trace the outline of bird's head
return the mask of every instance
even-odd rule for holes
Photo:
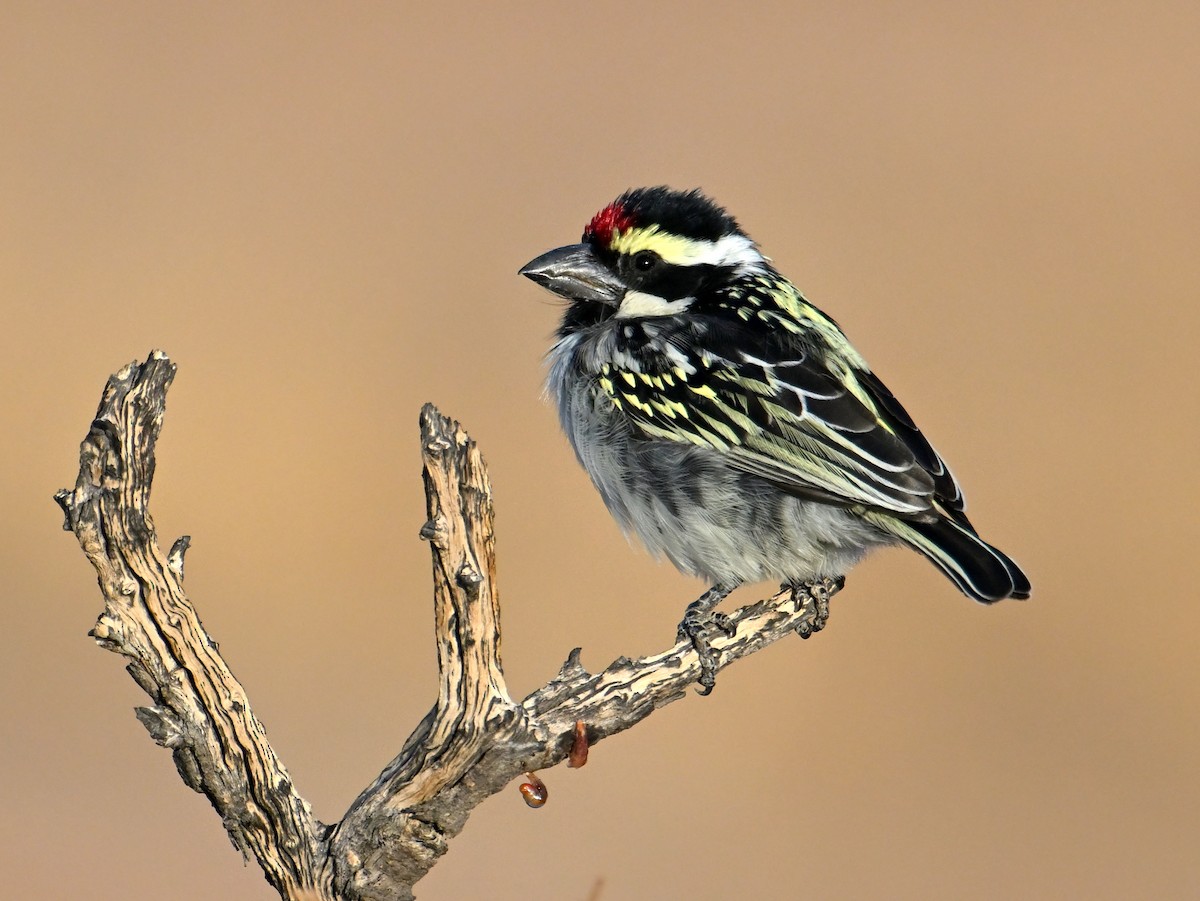
[[[734,280],[745,268],[765,265],[764,257],[731,215],[697,190],[679,192],[662,186],[629,190],[598,212],[584,229],[581,243],[561,247],[543,254],[521,268],[520,273],[570,301],[583,321],[602,321],[606,319],[669,316],[688,310],[700,296]]]

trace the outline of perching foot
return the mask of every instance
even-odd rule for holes
[[[786,586],[792,590],[797,611],[804,609],[813,613],[795,628],[801,638],[806,639],[825,628],[830,614],[829,599],[845,585],[844,575]]]
[[[698,680],[700,687],[699,694],[707,695],[712,692],[720,659],[719,654],[712,646],[709,635],[713,628],[730,638],[734,636],[736,628],[728,616],[713,609],[729,595],[736,586],[714,586],[688,606],[678,628],[678,640],[689,640],[699,659],[700,673]]]

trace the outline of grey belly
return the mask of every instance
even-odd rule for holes
[[[560,396],[563,425],[579,459],[613,515],[627,532],[635,534],[655,556],[666,556],[679,570],[722,586],[765,580],[788,582],[843,575],[871,547],[892,542],[891,538],[846,509],[790,495],[760,477],[729,467],[720,451],[635,435],[624,416],[603,396],[583,392],[571,399]]]

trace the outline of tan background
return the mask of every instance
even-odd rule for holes
[[[626,545],[571,456],[538,389],[557,306],[514,273],[531,256],[575,238],[593,211],[631,184],[702,185],[730,207],[809,296],[836,316],[957,469],[981,530],[1029,568],[1035,599],[987,609],[970,604],[915,554],[881,552],[856,570],[820,638],[788,641],[724,673],[712,698],[686,700],[596,750],[587,770],[546,772],[553,799],[540,813],[525,809],[514,788],[486,802],[421,889],[422,898],[582,898],[603,877],[605,898],[1162,898],[1200,895],[1197,678],[1197,364],[1200,208],[1200,8],[1194,3],[1023,3],[606,5],[202,4],[37,4],[5,4],[0,31],[0,364],[3,368],[3,734],[0,740],[4,893],[12,898],[269,899],[257,868],[243,868],[204,799],[188,792],[130,712],[143,698],[115,659],[84,637],[101,606],[92,574],[49,497],[74,479],[77,449],[108,373],[160,346],[181,366],[168,408],[153,505],[163,542],[189,532],[188,587],[300,787],[323,819],[336,819],[432,704],[435,681],[415,423],[426,399],[465,422],[489,458],[496,487],[507,675],[522,695],[549,678],[575,643],[589,666],[662,648],[698,585]]]

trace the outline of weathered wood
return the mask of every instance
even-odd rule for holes
[[[257,861],[271,885],[286,899],[373,901],[413,899],[412,886],[436,863],[479,803],[528,771],[586,757],[586,747],[637,724],[656,709],[687,696],[701,669],[689,641],[637,660],[620,658],[596,675],[583,670],[576,648],[555,678],[517,704],[508,695],[502,670],[491,487],[479,451],[460,426],[426,405],[420,419],[428,515],[420,536],[429,541],[433,560],[434,617],[439,669],[439,697],[396,756],[333,827],[317,822],[272,749],[246,698],[182,589],[186,535],[166,554],[159,548],[148,506],[165,398],[176,369],[163,353],[153,352],[145,364],[131,364],[110,378],[82,451],[77,487],[56,494],[72,531],[97,572],[106,607],[91,633],[102,646],[128,657],[128,671],[154,702],[137,714],[156,742],[171,749],[182,780],[211,799],[236,847]],[[789,590],[731,613],[734,635],[713,637],[722,668],[797,630],[806,637],[824,626],[830,597],[842,586],[833,580],[806,587],[795,599]]]
[[[207,634],[182,586],[184,539],[179,540],[169,557],[158,545],[148,502],[155,468],[155,444],[161,429],[166,395],[176,368],[162,352],[154,352],[142,366],[132,362],[109,379],[91,427],[81,446],[79,475],[74,490],[64,490],[55,495],[66,516],[65,528],[73,532],[96,571],[106,606],[90,633],[100,645],[128,658],[127,670],[154,704],[137,710],[137,716],[157,743],[170,749],[183,782],[210,799],[236,848],[259,863],[268,881],[287,899],[322,897],[313,881],[323,852],[318,837],[320,826],[271,748],[242,688]]]
[[[445,851],[448,840],[460,831],[468,811],[456,810],[450,817],[430,816],[419,811],[444,791],[464,778],[493,744],[507,745],[524,729],[521,709],[509,698],[500,662],[499,597],[497,593],[491,489],[479,450],[460,427],[426,404],[420,416],[428,520],[419,533],[430,543],[433,561],[434,617],[439,669],[439,695],[436,705],[405,743],[400,753],[356,800],[330,837],[338,890],[354,898],[386,900],[397,897],[397,887],[413,885]],[[397,848],[408,849],[402,857]]]

